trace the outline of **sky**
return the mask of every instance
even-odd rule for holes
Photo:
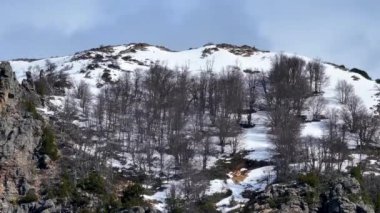
[[[0,60],[19,58],[41,58],[55,56],[69,55],[75,52],[103,45],[127,44],[133,42],[144,42],[157,45],[162,45],[174,50],[182,50],[201,46],[209,42],[218,43],[247,44],[265,50],[294,53],[366,70],[374,78],[380,77],[380,2],[375,0],[358,1],[354,0],[324,0],[314,1],[294,0],[290,1],[272,0],[136,0],[67,0],[63,1],[53,0],[0,0],[1,5],[0,20]]]

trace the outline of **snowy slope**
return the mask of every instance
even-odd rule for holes
[[[125,45],[98,48],[77,53],[71,56],[58,57],[33,61],[14,60],[10,62],[20,83],[25,77],[25,72],[30,71],[36,73],[45,68],[48,61],[57,65],[57,70],[62,69],[69,74],[72,81],[78,83],[82,80],[90,84],[93,93],[97,93],[100,85],[105,84],[104,73],[108,73],[111,81],[115,81],[126,72],[132,72],[136,70],[145,70],[155,63],[159,63],[173,69],[188,70],[195,74],[203,70],[211,69],[216,72],[220,71],[230,66],[237,66],[242,70],[249,69],[255,71],[269,71],[273,58],[279,53],[260,51],[254,48],[245,46],[240,47],[229,45],[208,45],[198,48],[175,52],[165,48],[144,44],[131,44]],[[321,90],[325,91],[323,95],[328,101],[328,108],[337,108],[342,107],[335,98],[335,86],[339,80],[345,80],[354,86],[355,92],[363,101],[366,107],[370,108],[377,104],[376,91],[376,83],[359,75],[325,62],[325,71],[328,78],[328,85]],[[243,131],[240,150],[248,151],[247,159],[256,160],[270,160],[272,144],[270,144],[265,111],[253,114],[256,127]],[[243,203],[247,201],[241,197],[241,192],[248,188],[253,189],[260,189],[265,185],[262,181],[273,168],[269,166],[247,171],[247,178],[239,183],[234,183],[232,179],[211,181],[209,190],[210,194],[224,191],[227,188],[232,190],[232,195],[218,203],[219,210],[227,212],[231,210],[228,204],[232,198]],[[302,136],[312,135],[317,137],[322,135],[323,122],[311,122],[303,125]],[[146,198],[162,202],[157,207],[163,210],[166,193],[165,191]],[[300,55],[308,63],[311,59]],[[283,53],[289,55],[295,54]]]
[[[241,47],[233,46],[229,46],[209,45],[199,48],[175,52],[159,47],[143,44],[132,44],[126,45],[99,48],[77,53],[72,56],[57,57],[29,62],[20,60],[10,61],[11,65],[16,73],[17,78],[21,81],[25,76],[25,72],[29,70],[36,72],[45,67],[47,60],[57,65],[57,71],[67,66],[71,68],[67,71],[70,75],[73,81],[78,81],[83,80],[92,85],[95,92],[96,90],[96,84],[102,81],[100,78],[105,69],[109,69],[112,80],[117,80],[125,71],[133,71],[137,69],[147,69],[151,65],[158,62],[171,68],[186,69],[194,73],[196,73],[211,67],[216,72],[228,67],[229,66],[239,66],[242,70],[247,69],[262,71],[268,71],[272,60],[277,53],[260,51],[242,52],[244,53],[236,52]],[[326,73],[329,78],[329,86],[324,88],[325,96],[330,102],[330,104],[336,104],[334,88],[338,80],[346,80],[354,85],[356,93],[362,98],[368,108],[376,104],[375,92],[374,90],[376,83],[366,79],[358,74],[346,71],[330,64],[325,64],[326,69]],[[87,67],[95,62],[100,66],[91,70]],[[300,55],[306,62],[312,59]],[[110,64],[117,65],[117,68],[111,67],[110,69]],[[359,80],[352,80],[354,76]]]

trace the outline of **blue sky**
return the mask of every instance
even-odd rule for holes
[[[260,1],[252,0],[132,0],[67,0],[63,1],[43,0],[0,0],[1,5],[0,22],[0,60],[23,57],[34,58],[71,54],[77,51],[94,47],[104,44],[121,44],[133,42],[145,42],[159,45],[163,45],[175,50],[187,49],[191,47],[197,47],[209,42],[217,43],[221,42],[252,45],[265,50],[292,52],[367,70],[375,78],[380,76],[380,5],[379,1],[331,0],[312,1],[296,0],[289,1],[271,0]]]

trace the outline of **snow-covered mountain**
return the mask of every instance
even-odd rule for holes
[[[219,72],[230,67],[237,67],[241,70],[269,72],[271,64],[276,55],[282,54],[294,56],[296,54],[286,53],[278,53],[258,50],[254,47],[246,46],[238,46],[226,44],[209,44],[198,48],[181,51],[173,51],[163,47],[139,43],[116,46],[106,46],[75,53],[75,55],[35,60],[13,60],[9,62],[16,73],[17,79],[21,82],[26,76],[27,71],[38,73],[41,70],[46,70],[49,64],[54,64],[57,70],[67,73],[75,85],[83,80],[91,86],[91,91],[96,94],[104,84],[117,81],[124,73],[139,70],[147,70],[154,64],[158,63],[172,69],[187,70],[191,73],[196,74],[206,70],[211,70]],[[362,99],[365,106],[370,110],[378,104],[377,91],[377,83],[363,75],[356,72],[352,72],[343,66],[339,66],[331,63],[323,62],[328,82],[322,90],[324,98],[328,101],[327,108],[342,108],[336,97],[335,87],[339,81],[344,80],[353,85],[356,94]],[[245,180],[236,183],[232,173],[229,180],[212,180],[207,194],[212,194],[228,189],[232,191],[232,195],[217,203],[221,210],[228,211],[232,200],[243,203],[248,200],[241,195],[246,188],[256,190],[265,188],[265,183],[261,182],[262,178],[273,170],[273,166],[266,166],[246,172]],[[246,158],[253,160],[270,160],[272,146],[268,134],[267,122],[265,112],[257,112],[253,116],[256,126],[243,132],[242,137],[242,143],[239,150],[247,153]],[[312,135],[318,137],[322,135],[323,127],[323,122],[310,122],[302,125],[301,136]],[[166,196],[165,190],[144,198],[159,201],[156,207],[163,210]],[[307,63],[314,59],[297,55]],[[116,162],[114,166],[120,165]]]
[[[57,70],[61,69],[70,74],[71,79],[76,82],[83,80],[91,85],[94,91],[106,81],[115,81],[126,72],[134,71],[138,69],[145,70],[155,63],[159,63],[173,69],[176,68],[180,70],[186,69],[194,73],[198,73],[205,70],[210,69],[216,72],[221,71],[230,66],[235,66],[243,70],[249,69],[255,71],[269,71],[272,60],[278,53],[258,50],[254,47],[246,46],[238,46],[226,44],[210,44],[198,48],[180,51],[173,51],[163,47],[139,43],[116,46],[106,46],[92,49],[76,53],[70,56],[57,57],[35,60],[11,60],[10,62],[13,69],[16,73],[17,78],[21,81],[25,76],[25,72],[29,70],[39,72],[39,70],[45,68],[48,61],[57,65]],[[366,106],[370,107],[376,104],[375,90],[376,82],[368,79],[357,73],[351,72],[343,66],[338,66],[331,63],[324,63],[329,81],[328,86],[323,89],[325,93],[325,97],[333,101],[335,94],[334,89],[338,80],[346,80],[354,86],[356,94],[363,99]],[[299,56],[307,62],[313,59],[303,56]],[[282,53],[289,55],[294,55],[296,54]]]

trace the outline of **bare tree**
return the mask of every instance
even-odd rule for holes
[[[76,103],[71,93],[68,93],[65,98],[63,108],[61,113],[61,117],[64,118],[63,121],[62,130],[70,127],[71,122],[76,118],[78,112]]]
[[[289,113],[289,110],[285,107],[279,107],[274,111],[270,111],[270,117],[275,119],[271,126],[272,130],[272,137],[271,139],[274,145],[275,157],[274,156],[278,180],[281,181],[286,181],[293,177],[292,176],[291,170],[289,167],[290,164],[296,162],[300,145],[300,121],[293,114]]]
[[[286,106],[290,109],[295,111],[298,114],[300,114],[304,106],[305,100],[309,97],[311,93],[309,89],[308,82],[306,74],[304,67],[306,62],[300,58],[296,57],[290,57],[283,55],[279,55],[274,59],[272,63],[272,67],[269,73],[269,77],[270,86],[269,91],[267,97],[267,103],[269,107],[273,110],[279,106]]]
[[[324,109],[327,103],[326,99],[322,96],[313,96],[308,99],[308,103],[311,113],[313,117],[312,119],[315,120],[319,120]]]
[[[309,172],[309,171],[313,172],[318,173],[318,174],[322,172],[324,162],[325,162],[327,151],[326,153],[325,148],[323,142],[320,138],[316,138],[311,136],[308,136],[302,139],[303,145],[302,153],[303,159],[301,160],[305,162],[305,170]]]
[[[222,72],[218,79],[218,93],[221,101],[220,110],[223,116],[232,115],[237,115],[236,118],[237,121],[240,121],[242,111],[245,98],[245,92],[243,76],[241,70],[236,68],[231,68],[233,69],[228,69]]]
[[[352,84],[349,84],[347,81],[343,80],[339,80],[337,84],[335,88],[335,89],[337,96],[338,101],[342,104],[346,104],[348,101],[350,97],[354,92],[354,88]]]
[[[283,55],[279,55],[273,60],[271,69],[268,78],[270,83],[266,98],[269,109],[268,118],[270,122],[272,137],[271,139],[274,145],[275,157],[275,163],[278,180],[282,181],[286,181],[292,178],[292,173],[289,164],[293,163],[298,161],[297,157],[300,150],[300,119],[297,117],[303,109],[306,100],[311,94],[305,69],[305,63],[301,58],[295,57],[290,57]]]
[[[250,111],[253,111],[254,106],[258,98],[257,86],[258,84],[258,79],[257,74],[259,73],[249,73],[247,74],[246,85],[246,90],[248,91],[247,93],[248,107]]]
[[[181,211],[181,210],[183,207],[180,189],[174,184],[171,184],[170,187],[169,192],[168,192],[166,197],[167,197],[166,201],[167,205],[167,209],[171,212]]]
[[[230,138],[236,137],[236,136],[239,132],[239,127],[237,124],[231,117],[222,115],[220,114],[217,118],[215,122],[215,126],[217,130],[217,135],[219,139],[219,144],[221,149],[220,152],[223,153],[224,153],[226,144],[229,143],[226,141]]]
[[[348,99],[345,106],[344,107],[342,113],[342,118],[345,122],[345,123],[351,132],[357,132],[359,120],[360,115],[364,113],[365,113],[366,110],[364,105],[361,99],[357,95],[351,94],[351,95]]]
[[[365,111],[367,110],[362,110],[357,117],[357,129],[358,135],[360,142],[360,148],[367,145],[370,145],[375,142],[375,137],[379,129],[380,122],[379,121],[379,117],[376,115],[374,115],[370,112]]]
[[[202,168],[204,171],[207,167],[207,163],[209,158],[214,152],[214,148],[213,148],[211,139],[208,133],[207,135],[207,132],[203,140],[202,141],[202,148],[201,152],[202,158]]]
[[[309,81],[310,91],[313,91],[315,93],[320,93],[322,87],[327,81],[328,80],[325,74],[325,68],[324,66],[319,59],[315,59],[315,60],[308,62],[306,66],[306,69],[308,73]]]
[[[268,98],[268,88],[269,80],[267,75],[266,72],[262,71],[259,73],[258,74],[258,78],[259,84],[261,87],[264,94],[264,96],[267,100]]]
[[[326,124],[326,129],[325,134],[323,139],[325,148],[326,148],[326,152],[325,169],[333,169],[337,168],[339,172],[342,168],[343,163],[348,157],[349,153],[346,140],[347,128],[339,122],[340,118],[339,115],[340,115],[339,111],[335,110],[330,110],[327,114],[328,121]]]
[[[80,81],[79,85],[76,88],[75,95],[80,101],[80,107],[82,108],[82,112],[85,114],[88,114],[89,110],[89,106],[92,99],[92,93],[91,93],[89,85],[85,82],[84,81]]]
[[[233,137],[232,137],[230,141],[232,152],[231,154],[235,155],[237,153],[239,146],[240,142],[240,138],[237,132],[236,135]],[[235,131],[239,131],[238,129]]]
[[[196,208],[196,204],[204,199],[208,183],[207,179],[208,178],[201,174],[193,175],[198,172],[192,168],[191,165],[187,164],[189,165],[183,165],[182,170],[183,178],[183,182],[181,185],[181,189],[184,200],[184,206],[187,211],[191,212],[195,210]]]

